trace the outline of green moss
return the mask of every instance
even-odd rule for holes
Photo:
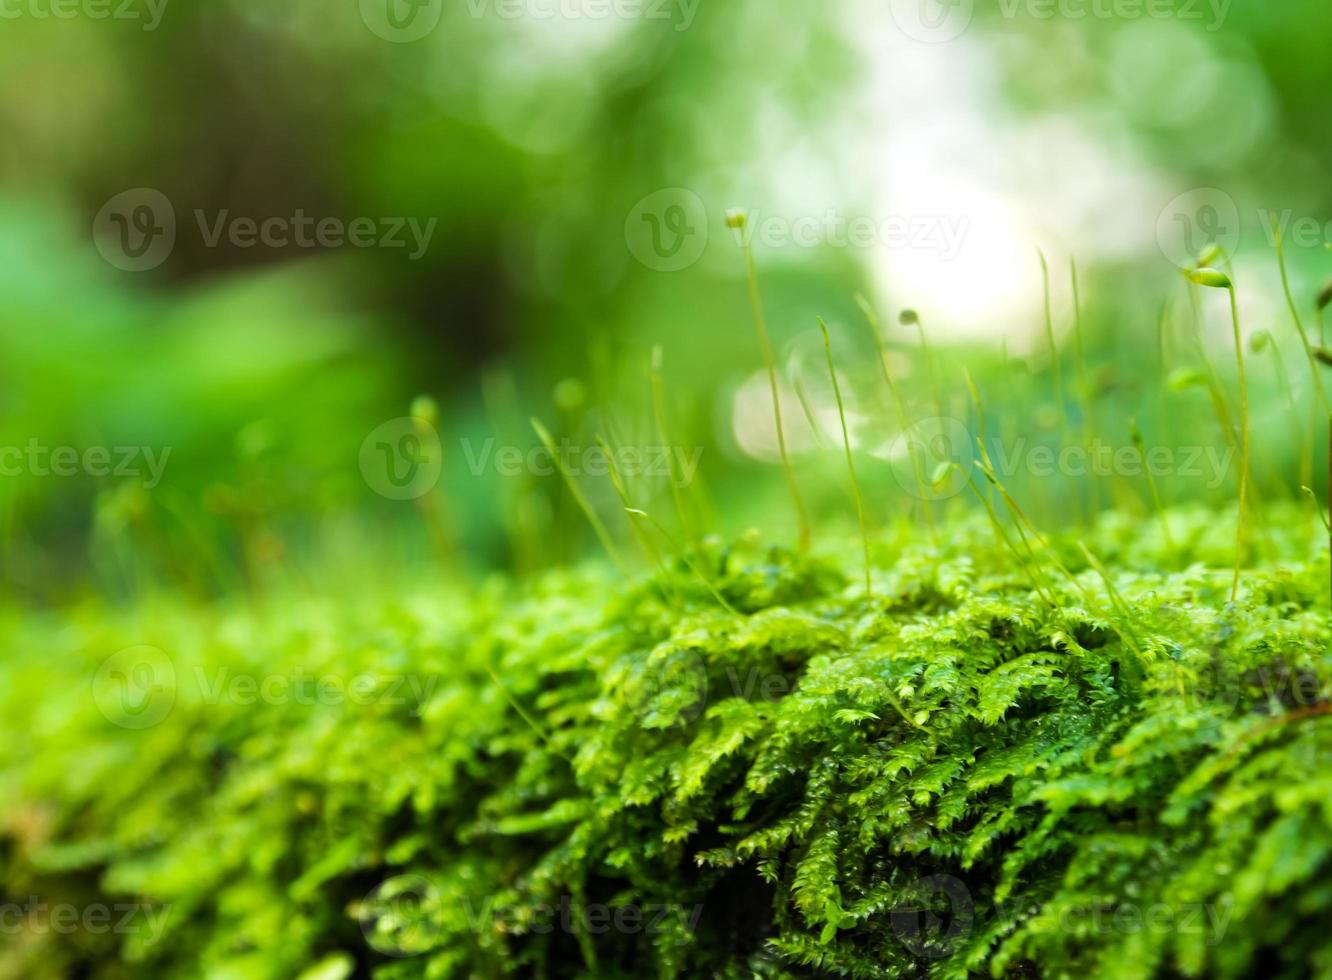
[[[1076,582],[1049,571],[1058,606],[1043,602],[985,523],[962,526],[939,552],[899,531],[874,541],[875,590],[867,604],[858,542],[810,557],[744,543],[700,558],[735,616],[681,563],[667,583],[615,584],[594,570],[554,573],[523,587],[497,583],[476,596],[273,602],[249,610],[152,603],[126,614],[90,607],[61,620],[7,622],[13,653],[0,668],[0,704],[13,734],[0,751],[0,880],[6,903],[143,904],[136,927],[61,935],[33,920],[0,953],[0,975],[338,978],[372,970],[381,977],[620,976],[1308,975],[1332,970],[1332,789],[1327,557],[1301,538],[1294,515],[1268,515],[1276,560],[1245,572],[1239,603],[1229,603],[1229,518],[1199,511],[1171,513],[1174,549],[1153,524],[1107,519],[1088,545],[1111,570],[1122,608],[1071,540],[1054,542]],[[120,715],[101,665],[114,652],[147,642],[169,658],[137,681],[141,715]]]

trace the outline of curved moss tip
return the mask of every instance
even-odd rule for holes
[[[1207,382],[1207,377],[1202,371],[1195,368],[1180,368],[1172,372],[1166,383],[1171,390],[1183,390],[1188,388],[1205,386]]]
[[[936,465],[931,473],[928,481],[931,488],[937,490],[943,486],[949,479],[954,472],[960,470],[959,465],[949,459]]]
[[[1320,311],[1324,310],[1330,305],[1332,305],[1332,280],[1329,280],[1321,289],[1317,296],[1317,307]]]
[[[1332,351],[1324,347],[1314,347],[1313,352],[1316,359],[1322,364],[1326,366],[1332,366]]]
[[[1272,341],[1272,337],[1269,331],[1265,330],[1257,330],[1250,338],[1250,348],[1253,353],[1259,354],[1266,350]]]
[[[1213,268],[1203,267],[1185,271],[1186,277],[1195,284],[1211,288],[1232,289],[1232,281],[1226,274]]]
[[[1145,443],[1143,435],[1136,419],[1129,419],[1129,425],[1130,437],[1134,446],[1141,451]]]
[[[1195,268],[1199,269],[1213,267],[1224,258],[1225,253],[1222,247],[1216,243],[1212,243],[1202,250],[1195,259]]]
[[[913,309],[908,308],[901,311],[899,315],[899,321],[901,325],[906,326],[918,325],[920,321],[918,313]]]
[[[426,395],[419,395],[412,401],[410,409],[410,417],[416,421],[432,427],[437,426],[440,414],[438,404],[433,397]]]
[[[747,220],[743,211],[737,208],[732,208],[727,210],[725,217],[725,222],[727,227],[733,230],[741,230],[746,226]]]

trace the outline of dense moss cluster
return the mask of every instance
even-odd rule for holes
[[[6,623],[12,652],[0,668],[0,706],[14,734],[0,750],[0,900],[22,907],[23,928],[6,930],[0,974],[259,978],[613,976],[1332,975],[1332,726],[1326,558],[1293,513],[1267,521],[1269,558],[1246,572],[1239,602],[1229,604],[1228,520],[1199,512],[1174,515],[1177,554],[1130,520],[1107,519],[1087,542],[1110,576],[1090,567],[1073,538],[1054,543],[1041,592],[984,523],[964,526],[940,546],[901,530],[874,541],[874,595],[865,596],[857,546],[804,558],[746,540],[642,582],[619,586],[595,570],[552,573],[525,585],[497,583],[462,602],[432,594],[338,603],[309,599],[207,609],[149,600],[129,614],[88,607],[55,622],[23,617]],[[100,904],[137,909],[125,928],[56,930],[50,909]],[[731,610],[698,577],[707,573]]]

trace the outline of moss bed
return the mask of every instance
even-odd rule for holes
[[[1147,522],[1110,516],[1084,538],[1108,575],[1089,565],[1072,534],[1024,569],[985,523],[959,524],[941,544],[903,528],[874,538],[874,595],[866,597],[857,542],[803,556],[747,538],[629,583],[593,566],[488,586],[463,598],[434,591],[333,601],[296,595],[207,608],[159,597],[123,610],[89,602],[58,619],[8,615],[11,652],[0,669],[0,703],[11,734],[0,750],[0,899],[23,919],[0,943],[0,975],[251,978],[450,977],[1332,976],[1332,659],[1329,655],[1328,558],[1303,514],[1274,513],[1235,603],[1229,602],[1233,515],[1176,511],[1173,552]],[[58,930],[53,909],[126,908],[120,928]],[[129,710],[109,696],[140,683]],[[703,571],[734,612],[706,589]]]

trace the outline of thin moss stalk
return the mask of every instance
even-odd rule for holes
[[[662,380],[663,352],[661,345],[655,345],[652,352],[649,368],[654,420],[657,432],[663,446],[668,448],[674,446],[666,418],[664,387]],[[672,498],[677,517],[682,531],[690,548],[698,551],[698,539],[694,524],[689,515],[680,482],[675,451],[668,451],[667,460]]]
[[[1250,443],[1250,427],[1249,400],[1237,297],[1233,282],[1228,275],[1212,268],[1201,268],[1188,271],[1188,278],[1194,283],[1203,287],[1226,289],[1230,303],[1234,343],[1236,356],[1240,402],[1241,467],[1235,547],[1234,572],[1231,594],[1231,602],[1237,599],[1243,554],[1249,479]]]
[[[531,475],[525,467],[515,478],[502,482],[501,511],[515,570],[520,577],[535,572],[543,563],[542,537],[533,501],[534,491]],[[521,427],[515,383],[511,372],[507,370],[490,370],[482,376],[483,409],[490,429],[498,438],[511,439],[517,445],[516,433],[510,432],[505,419],[516,419]]]
[[[1070,257],[1070,277],[1072,293],[1074,324],[1074,334],[1079,394],[1078,402],[1081,409],[1084,447],[1090,451],[1097,427],[1094,413],[1095,407],[1087,366],[1081,296],[1077,263],[1075,257]],[[1089,479],[1089,510],[1093,520],[1100,510],[1100,485],[1097,476],[1093,473]]]
[[[679,605],[679,598],[670,587],[670,575],[659,551],[649,536],[633,516],[635,512],[627,487],[616,465],[614,453],[605,437],[599,434],[595,439],[606,460],[609,479],[626,512],[631,515],[630,528],[648,563],[657,569],[663,598],[671,605]]]
[[[1044,321],[1053,377],[1055,401],[1058,405],[1062,421],[1064,441],[1067,445],[1070,427],[1067,412],[1060,357],[1055,336],[1053,317],[1051,288],[1048,264],[1043,251],[1037,250],[1042,272]]]
[[[1197,353],[1204,367],[1204,380],[1227,446],[1240,454],[1244,461],[1237,478],[1237,490],[1242,483],[1247,489],[1248,498],[1252,504],[1249,517],[1262,533],[1262,539],[1269,554],[1275,554],[1275,544],[1266,523],[1260,490],[1252,475],[1251,464],[1243,450],[1243,438],[1240,434],[1240,426],[1232,415],[1220,381],[1220,377],[1210,359],[1202,333],[1202,319],[1196,288],[1202,285],[1193,278],[1193,274],[1202,270],[1184,270],[1192,315],[1194,339]],[[1211,274],[1217,270],[1206,269]]]
[[[648,521],[659,534],[665,539],[672,549],[699,580],[718,603],[728,612],[738,617],[742,617],[741,613],[732,606],[721,593],[718,588],[691,557],[686,549],[681,548],[666,528],[647,512],[639,508],[625,508],[630,518],[638,518]]]
[[[1237,598],[1239,585],[1245,527],[1249,474],[1251,430],[1249,408],[1249,400],[1237,299],[1233,283],[1226,282],[1230,303],[1240,391],[1242,448],[1241,453],[1241,479],[1237,519],[1235,565],[1231,596],[1232,602]]]
[[[1279,386],[1285,394],[1292,418],[1296,423],[1300,447],[1300,473],[1301,485],[1307,485],[1313,482],[1313,449],[1316,435],[1312,430],[1311,420],[1299,421],[1299,403],[1279,346],[1268,331],[1258,331],[1251,340],[1251,348],[1256,355],[1270,349]]]
[[[888,352],[880,322],[874,310],[862,294],[857,294],[855,298],[861,309],[875,341],[878,361],[896,411],[898,425],[904,439],[910,427],[910,423],[905,401],[900,388],[893,377],[888,358]],[[932,541],[937,545],[939,541],[932,505],[927,487],[923,463],[915,445],[907,439],[907,447],[922,509]]]
[[[919,312],[913,309],[904,309],[899,316],[899,322],[904,326],[914,326],[917,330],[929,388],[937,416],[941,418],[945,416],[944,399],[938,375],[934,353],[928,339],[927,333]]]
[[[776,364],[762,309],[756,266],[747,236],[741,235],[741,245],[745,258],[749,298],[757,335],[768,373],[778,445],[782,466],[797,518],[799,544],[802,551],[807,551],[811,543],[812,535],[809,517],[798,487],[788,453],[782,416]],[[743,231],[746,223],[746,216],[740,211],[730,211],[727,216],[727,225],[734,230]]]
[[[566,468],[550,433],[538,419],[532,417],[531,424],[538,437],[550,455],[575,501],[590,523],[598,539],[613,562],[623,573],[628,574],[627,567],[604,524],[576,481]]]
[[[1283,292],[1292,318],[1296,326],[1309,363],[1313,382],[1322,414],[1328,414],[1330,410],[1316,357],[1298,310],[1290,285],[1280,225],[1274,216],[1272,223],[1272,231],[1274,247],[1278,263]]]
[[[873,593],[871,574],[870,548],[863,497],[855,470],[851,445],[842,396],[831,349],[830,335],[824,320],[819,316],[818,321],[823,335],[829,373],[837,405],[847,465],[856,508],[863,550],[866,596],[871,597]]]
[[[1144,438],[1135,420],[1130,420],[1130,434],[1133,444],[1137,450],[1144,470],[1152,499],[1154,512],[1160,525],[1163,537],[1168,551],[1174,556],[1178,555],[1177,549],[1172,539],[1169,523],[1158,487],[1146,455]]]

